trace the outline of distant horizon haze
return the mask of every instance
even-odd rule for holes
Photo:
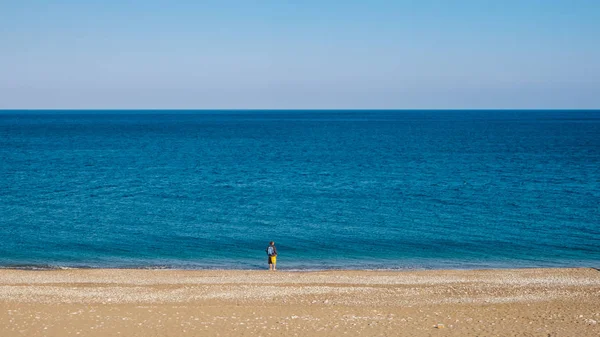
[[[413,112],[454,112],[458,113],[471,112],[566,112],[570,111],[575,112],[599,112],[600,108],[593,108],[571,109],[566,108],[548,109],[522,109],[518,108],[514,109],[489,109],[483,108],[479,109],[475,108],[471,109],[428,109],[424,108],[420,109],[343,109],[339,108],[326,109],[322,108],[306,109],[263,109],[259,108],[241,109],[230,108],[214,109],[192,108],[173,109],[163,108],[152,109],[136,108],[80,109],[30,109],[24,108],[22,109],[0,109],[0,114],[17,114],[40,113],[56,113],[60,114],[83,113],[121,112],[126,114],[138,112],[145,113],[159,112],[176,113],[217,113],[222,112],[226,113],[239,112],[245,112],[254,113],[258,112],[267,113],[289,112],[334,113],[338,112],[343,113],[349,113],[370,112],[375,113],[380,112],[384,113],[389,112],[404,112],[408,113]]]

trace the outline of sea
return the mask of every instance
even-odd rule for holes
[[[278,250],[278,270],[367,269],[461,269],[555,267],[600,267],[600,111],[596,110],[375,110],[311,110],[185,111],[84,110],[20,111],[0,110],[0,268],[48,269],[62,268],[267,269],[266,247],[273,240]]]

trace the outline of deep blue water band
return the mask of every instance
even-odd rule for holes
[[[208,268],[265,268],[265,248],[272,239],[278,246],[280,268],[312,269],[331,268],[451,268],[600,266],[600,111],[135,111],[5,111],[0,114],[0,266],[48,266]]]

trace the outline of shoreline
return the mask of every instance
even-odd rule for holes
[[[348,272],[361,271],[384,272],[405,272],[428,271],[473,271],[496,270],[500,271],[505,270],[530,270],[534,269],[545,270],[568,269],[591,269],[600,271],[600,266],[597,267],[588,265],[574,265],[572,266],[496,266],[464,268],[456,267],[441,268],[435,267],[409,267],[375,268],[351,268],[341,267],[319,268],[277,268],[281,272]],[[5,270],[40,271],[79,270],[161,270],[184,271],[232,271],[247,272],[268,270],[268,267],[258,268],[218,268],[208,267],[204,268],[200,267],[182,268],[175,266],[123,266],[109,267],[103,266],[99,267],[93,266],[72,266],[50,265],[0,265],[0,272]]]
[[[600,271],[592,268],[531,268],[523,269],[372,271],[362,270],[291,271],[245,270],[97,269],[31,270],[0,269],[0,336],[193,336],[286,335],[313,336],[325,334],[336,336],[360,335],[429,336],[441,333],[445,336],[506,335],[555,336],[592,336],[600,333]]]

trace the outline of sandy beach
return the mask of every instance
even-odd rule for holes
[[[323,336],[600,336],[600,272],[594,269],[576,269],[462,270],[431,271],[331,271],[309,272],[144,270],[56,270],[46,271],[0,270],[0,336]]]

